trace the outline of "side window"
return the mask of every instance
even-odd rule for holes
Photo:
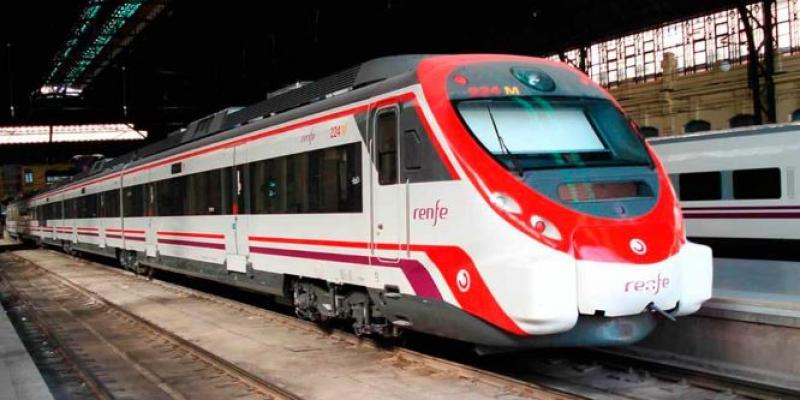
[[[711,172],[683,173],[679,175],[679,181],[680,199],[687,201],[712,200],[720,200],[722,196],[721,183],[721,173],[717,171]]]
[[[186,186],[187,177],[183,176],[155,182],[157,216],[171,216],[184,215],[185,207],[190,200],[186,192]]]
[[[361,157],[361,143],[350,144],[254,162],[247,166],[250,179],[250,206],[252,214],[326,213],[337,212],[362,212]]]
[[[107,197],[106,198],[106,202],[105,206],[108,207],[108,216],[111,217],[116,218],[120,217],[120,191],[115,189],[110,191],[106,192]]]
[[[124,217],[140,217],[145,215],[146,205],[149,200],[145,196],[144,185],[136,185],[123,188],[123,207]]]
[[[119,217],[119,190],[110,190],[101,193],[99,199],[101,203],[99,215],[104,218],[112,218]]]
[[[760,169],[735,170],[732,172],[733,184],[733,194],[735,199],[777,199],[781,197],[781,176],[779,168],[764,168]]]
[[[382,185],[398,184],[398,159],[397,155],[398,143],[398,123],[397,112],[393,109],[379,110],[375,121],[376,135],[377,166],[379,177],[379,183]]]

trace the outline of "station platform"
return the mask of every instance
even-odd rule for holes
[[[10,321],[1,303],[0,306],[0,342],[0,400],[22,400],[35,399],[47,400],[53,398],[43,378],[23,344]]]
[[[684,368],[724,375],[758,384],[768,384],[794,391],[800,391],[800,263],[787,261],[716,258],[714,262],[714,297],[696,314],[681,318],[676,322],[663,321],[653,334],[640,343],[618,350],[623,353]]]

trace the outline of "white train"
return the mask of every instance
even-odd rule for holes
[[[800,254],[794,247],[800,239],[800,202],[797,191],[800,186],[800,123],[781,124],[758,126],[654,139],[649,140],[665,164],[674,187],[680,198],[689,237],[694,240],[711,245],[718,256],[737,256],[759,258],[799,258]]]
[[[298,315],[316,321],[344,319],[353,321],[356,332],[394,335],[401,327],[494,347],[617,345],[637,341],[654,329],[658,313],[678,316],[693,313],[711,296],[711,250],[686,241],[680,210],[661,164],[627,120],[618,104],[601,88],[569,66],[536,58],[490,55],[395,57],[375,60],[244,109],[217,113],[141,151],[96,166],[93,173],[15,204],[9,227],[12,234],[69,250],[116,256],[124,266],[158,268],[211,279],[277,296],[293,304]]]

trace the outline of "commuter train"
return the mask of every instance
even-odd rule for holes
[[[712,246],[716,256],[755,258],[800,259],[800,254],[794,248],[800,241],[800,200],[796,192],[800,184],[800,142],[800,122],[740,128],[672,137],[651,139],[651,144],[664,162],[673,185],[681,200],[688,235],[693,240]]]
[[[568,66],[538,58],[498,55],[448,55],[444,56],[400,56],[377,59],[241,109],[228,109],[206,117],[135,153],[94,165],[92,172],[14,205],[10,233],[67,250],[110,255],[130,269],[156,268],[214,280],[276,296],[292,304],[298,316],[315,321],[349,320],[357,333],[393,336],[406,329],[457,339],[488,348],[617,345],[638,341],[653,330],[659,318],[693,314],[711,295],[711,250],[686,240],[680,208],[661,163],[611,97],[585,75]]]

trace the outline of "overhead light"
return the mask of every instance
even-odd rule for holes
[[[48,96],[54,95],[59,96],[63,96],[76,97],[81,95],[83,90],[82,88],[67,86],[44,85],[40,88],[39,92],[43,95]]]
[[[53,125],[0,127],[0,144],[24,144],[70,142],[106,141],[142,140],[148,137],[147,131],[140,131],[127,124],[89,124],[85,125]]]

